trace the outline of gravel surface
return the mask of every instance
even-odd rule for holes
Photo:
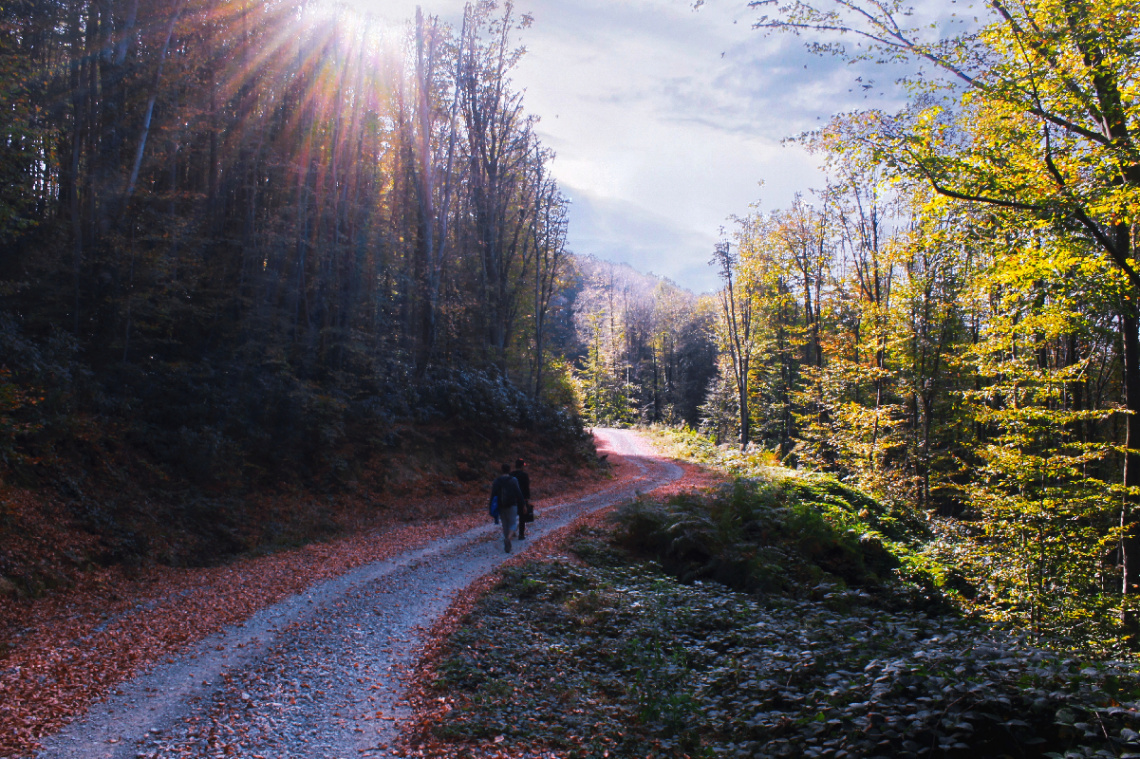
[[[457,593],[505,560],[499,527],[488,524],[438,541],[390,560],[365,565],[259,612],[245,622],[205,639],[181,655],[120,686],[110,699],[92,708],[85,717],[44,741],[39,757],[98,758],[191,756],[264,757],[298,756],[323,758],[396,755],[387,748],[396,740],[400,721],[408,715],[400,702],[427,629],[446,610]],[[516,541],[516,555],[534,540],[582,516],[681,477],[681,468],[654,456],[647,445],[632,431],[597,429],[599,449],[626,459],[632,473],[593,495],[561,503],[541,502],[526,541]]]

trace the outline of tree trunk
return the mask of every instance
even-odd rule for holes
[[[746,449],[750,439],[750,416],[748,410],[748,394],[746,388],[742,386],[739,390],[740,416],[740,446],[742,451]]]
[[[1138,332],[1138,318],[1131,305],[1121,317],[1123,378],[1126,410],[1126,426],[1123,483],[1126,489],[1122,504],[1121,515],[1122,592],[1127,596],[1134,595],[1140,592],[1140,507],[1131,491],[1140,486],[1140,455],[1134,449],[1140,442],[1140,336]],[[1140,631],[1140,623],[1135,612],[1126,609],[1123,618],[1127,630],[1134,635]]]

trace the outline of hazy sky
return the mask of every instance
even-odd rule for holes
[[[543,143],[558,153],[551,169],[572,203],[568,246],[575,252],[631,264],[639,270],[664,276],[696,292],[715,289],[717,280],[708,262],[721,228],[732,214],[744,214],[758,200],[766,211],[785,206],[795,193],[824,184],[814,159],[796,146],[782,144],[783,139],[822,124],[835,112],[870,105],[855,79],[855,72],[839,61],[809,55],[795,37],[767,36],[750,28],[758,13],[741,1],[711,0],[695,11],[690,0],[516,0],[516,11],[534,16],[534,24],[517,36],[529,50],[512,77],[516,86],[525,89],[525,109],[541,118],[538,130]],[[392,19],[414,16],[415,0],[361,0]],[[456,24],[461,17],[462,0],[421,1],[425,12]]]

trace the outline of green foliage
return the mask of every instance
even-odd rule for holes
[[[606,329],[606,320],[601,312],[590,317],[590,342],[586,358],[578,379],[586,419],[591,425],[624,426],[631,424],[636,417],[631,401],[632,386],[616,376],[612,368],[615,361],[612,345],[615,339]]]
[[[565,409],[576,415],[581,415],[583,402],[579,387],[575,382],[572,365],[566,359],[555,359],[548,364],[543,387],[542,402],[549,406]]]
[[[829,571],[847,582],[873,584],[896,577],[907,583],[916,597],[939,607],[978,597],[977,575],[967,571],[963,557],[967,549],[966,536],[951,537],[945,520],[932,521],[900,499],[878,500],[827,475],[802,473],[780,466],[773,454],[752,446],[742,452],[734,446],[717,446],[707,438],[689,430],[658,429],[658,440],[672,455],[719,469],[735,478],[737,488],[744,482],[759,496],[758,504],[775,503],[780,508],[762,507],[755,512],[771,524],[765,540],[780,540],[790,556],[780,560],[806,571],[799,578]],[[669,510],[679,508],[705,512],[733,513],[723,508],[725,489],[702,499],[668,505],[648,502],[631,506],[633,516],[642,508],[656,513],[642,524],[628,524],[635,542],[653,537],[652,544],[643,549],[662,556],[674,549],[668,529],[695,523],[674,517]],[[749,518],[717,522],[727,530],[711,541],[702,533],[703,553],[710,556],[739,540],[740,528]],[[780,567],[760,567],[758,571],[779,574]]]
[[[157,559],[176,564],[210,564],[255,548],[324,537],[339,528],[321,508],[278,513],[260,523],[256,500],[243,497],[268,487],[302,487],[335,493],[354,488],[362,461],[402,449],[401,431],[419,427],[451,429],[455,435],[479,435],[493,450],[524,432],[572,455],[586,439],[579,419],[567,410],[542,404],[496,373],[457,369],[433,370],[417,381],[408,368],[394,363],[370,363],[355,371],[343,370],[334,378],[302,380],[290,365],[267,352],[255,369],[242,362],[150,362],[145,371],[127,364],[102,378],[113,386],[104,387],[73,353],[66,338],[50,350],[25,338],[14,322],[0,320],[0,345],[12,368],[0,374],[0,427],[0,453],[7,472],[49,474],[83,526],[104,541],[103,561],[139,564]],[[23,388],[39,384],[50,388],[41,400]],[[77,456],[95,463],[77,473],[72,463]],[[90,395],[85,414],[78,413],[76,396]],[[103,487],[111,477],[116,491],[108,495]],[[152,498],[154,506],[137,507]]]
[[[806,479],[787,476],[776,479],[739,479],[708,494],[676,496],[663,503],[642,499],[619,509],[617,541],[631,550],[654,557],[681,581],[714,580],[735,589],[763,593],[790,593],[828,579],[848,586],[876,588],[894,579],[902,557],[910,557],[928,536],[922,524],[899,515],[854,490],[826,478]],[[905,578],[918,583],[937,600],[936,580],[912,561]]]
[[[722,362],[719,371],[712,378],[707,389],[704,401],[699,409],[701,415],[699,429],[716,444],[724,443],[734,440],[739,440],[739,395],[734,383],[729,377],[730,369]]]
[[[678,690],[676,683],[691,681],[693,672],[683,649],[666,650],[659,638],[649,640],[637,638],[630,641],[620,656],[628,661],[633,674],[631,691],[638,704],[637,718],[643,724],[657,727],[659,733],[667,738],[682,737],[684,743],[696,748],[697,740],[685,734],[696,720],[700,706],[692,694]]]
[[[1140,373],[1120,351],[1119,327],[1135,332],[1130,277],[1070,227],[1039,221],[1025,225],[1025,208],[980,208],[940,196],[891,164],[882,154],[885,124],[866,114],[842,116],[805,141],[825,159],[837,179],[814,210],[797,200],[788,211],[750,216],[748,256],[741,255],[736,276],[770,283],[756,292],[758,370],[748,400],[761,444],[802,470],[824,471],[870,494],[899,513],[922,514],[940,530],[938,542],[912,550],[902,565],[924,584],[940,584],[968,599],[973,610],[1025,630],[1080,645],[1114,646],[1125,633],[1119,622],[1133,613],[1134,599],[1120,598],[1129,532],[1136,532],[1127,504],[1137,490],[1119,482],[1126,452],[1121,437],[1135,422],[1135,414],[1115,416],[1127,377]],[[724,386],[712,386],[708,398],[709,432],[717,430],[715,409],[725,406]],[[719,453],[715,457],[736,473],[748,470]]]
[[[676,457],[712,466],[729,473],[749,477],[766,477],[783,478],[795,472],[781,467],[778,456],[753,444],[742,450],[738,446],[721,443],[715,436],[687,428],[674,428],[659,426],[651,428],[650,432],[655,435],[659,444]]]
[[[656,565],[613,550],[598,550],[606,536],[587,530],[573,547],[587,565],[535,561],[506,571],[502,582],[482,598],[445,646],[432,689],[451,708],[430,728],[441,738],[462,742],[452,747],[457,755],[489,753],[490,742],[505,752],[554,750],[579,759],[613,756],[702,757],[724,756],[905,755],[921,740],[941,756],[1013,756],[1046,748],[1079,757],[1134,750],[1140,742],[1132,699],[1140,692],[1135,673],[1121,663],[1105,666],[1033,649],[950,615],[933,616],[901,603],[892,608],[864,592],[821,583],[788,596],[754,597],[711,582],[678,583]]]
[[[1119,544],[1121,489],[1104,479],[1104,464],[1112,448],[1090,437],[1088,432],[1109,419],[1111,411],[1074,409],[1069,399],[1090,369],[1086,359],[1059,366],[1043,360],[1041,347],[1082,329],[1081,317],[1064,302],[1048,297],[1047,284],[1040,272],[996,264],[989,278],[1004,280],[1004,298],[995,306],[988,339],[962,357],[985,382],[981,389],[962,393],[977,421],[990,432],[975,449],[979,462],[976,475],[964,488],[976,520],[960,554],[966,572],[983,593],[975,602],[989,617],[1052,638],[1066,638],[1083,645],[1114,645],[1122,604],[1119,571],[1105,560]]]
[[[905,79],[912,101],[895,115],[873,110],[841,115],[806,141],[824,155],[843,195],[860,203],[825,200],[839,216],[843,263],[855,276],[834,281],[830,351],[803,392],[798,412],[812,465],[839,472],[884,497],[890,493],[951,518],[944,540],[979,586],[978,607],[992,617],[1038,634],[1073,636],[1075,642],[1100,646],[1137,634],[1136,597],[1140,524],[1134,502],[1140,489],[1140,456],[1134,443],[1140,434],[1140,351],[1136,347],[1140,276],[1136,268],[1138,76],[1135,58],[1140,7],[1136,2],[994,3],[955,30],[954,23],[935,34],[900,4],[857,1],[837,4],[800,1],[773,4],[758,26],[805,35],[816,52],[839,55],[853,63],[897,61],[922,65],[922,73]],[[884,226],[877,199],[892,196],[899,224]]]

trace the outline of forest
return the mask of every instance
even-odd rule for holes
[[[1136,254],[1138,194],[1137,4],[1114,2],[1039,3],[992,1],[969,24],[950,15],[934,22],[889,3],[755,3],[762,32],[804,34],[817,52],[873,68],[887,62],[911,67],[901,81],[909,102],[895,114],[872,109],[835,116],[827,126],[797,139],[827,167],[829,181],[779,210],[757,208],[736,222],[712,256],[723,283],[717,306],[720,372],[706,406],[705,424],[715,438],[764,449],[786,464],[830,473],[939,527],[925,557],[943,567],[945,586],[986,617],[1030,633],[1103,644],[1136,639],[1138,524],[1140,372]]]
[[[537,430],[569,446],[582,434],[573,414],[554,402],[568,377],[552,357],[565,350],[569,309],[552,305],[571,273],[565,242],[567,206],[509,73],[522,53],[513,37],[530,19],[490,2],[470,6],[458,30],[420,14],[403,28],[372,28],[346,9],[305,2],[31,2],[0,9],[3,153],[0,210],[0,460],[7,483],[57,486],[83,525],[112,542],[113,559],[149,558],[139,521],[157,521],[127,503],[161,491],[170,520],[192,531],[205,523],[248,521],[244,505],[222,496],[289,481],[320,492],[351,487],[369,457],[401,445],[401,428],[438,424],[478,429],[495,447],[515,428]],[[207,541],[204,554],[242,549],[218,539]]]
[[[5,6],[4,77],[6,91],[3,219],[6,369],[22,391],[9,390],[8,412],[35,404],[45,419],[65,403],[110,407],[129,402],[135,415],[186,415],[153,421],[158,429],[191,429],[188,457],[217,472],[230,444],[250,452],[254,428],[283,435],[303,460],[350,419],[375,419],[398,411],[394,389],[421,385],[441,369],[462,366],[503,379],[535,399],[547,385],[550,302],[564,275],[566,204],[547,169],[548,155],[508,78],[520,53],[510,36],[529,21],[491,3],[471,7],[460,31],[418,15],[411,31],[368,29],[346,12],[309,3],[29,3]],[[145,394],[160,385],[172,400],[180,391],[197,403],[154,403]],[[11,458],[14,437],[28,431],[10,423],[5,448]],[[254,399],[229,391],[261,384]],[[349,410],[365,397],[391,402]]]
[[[510,2],[472,1],[452,25],[422,10],[396,27],[316,0],[17,0],[0,8],[0,626],[2,751],[24,754],[161,661],[257,654],[229,632],[259,611],[294,603],[299,622],[272,636],[294,636],[277,684],[310,691],[308,663],[349,663],[344,685],[373,695],[403,663],[360,677],[352,654],[422,653],[418,716],[402,726],[377,709],[349,736],[406,730],[405,739],[453,756],[450,740],[561,746],[569,756],[644,755],[1044,755],[1124,754],[1140,745],[1135,655],[1140,638],[1140,282],[1136,252],[1140,181],[1140,0],[993,0],[962,11],[883,0],[764,0],[748,3],[756,37],[796,41],[861,77],[895,77],[902,107],[841,112],[789,141],[817,161],[827,179],[774,206],[759,202],[729,220],[707,255],[720,287],[708,294],[570,249],[573,206],[556,181],[556,161],[514,80],[531,16]],[[234,746],[249,738],[226,722],[285,702],[251,663],[248,682],[223,676],[231,709],[203,733],[193,710],[165,736],[147,724],[137,746]],[[483,503],[497,460],[530,459],[542,515],[525,546],[496,543]],[[419,617],[394,628],[376,612],[409,601],[438,604],[427,647],[381,645],[422,633]],[[288,715],[302,735],[345,702],[315,686]],[[513,691],[541,717],[504,728],[498,710]],[[407,575],[358,575],[391,562]]]
[[[5,485],[56,488],[73,519],[108,541],[107,561],[154,559],[142,524],[243,524],[254,517],[235,495],[288,482],[325,494],[354,489],[369,458],[408,443],[410,427],[445,426],[503,449],[516,429],[584,455],[583,425],[664,424],[806,471],[826,472],[938,527],[924,557],[963,604],[1020,629],[1112,645],[1135,638],[1140,584],[1140,416],[1140,281],[1135,256],[1138,197],[1137,3],[1084,0],[1062,4],[992,0],[981,19],[947,34],[887,3],[754,3],[761,34],[800,33],[817,52],[857,63],[906,65],[904,110],[850,112],[795,140],[827,167],[827,186],[806,189],[785,207],[736,216],[709,258],[723,286],[711,296],[568,250],[569,205],[511,74],[524,52],[517,37],[532,21],[510,3],[472,2],[457,29],[422,11],[400,28],[372,27],[346,9],[302,0],[20,0],[0,7],[0,134],[0,468]],[[252,546],[217,534],[194,550],[162,560],[200,562]],[[6,503],[0,523],[14,530],[21,517]],[[0,575],[26,571],[7,555]]]
[[[400,493],[425,466],[452,488],[483,477],[488,452],[508,454],[521,438],[540,440],[573,464],[589,456],[581,424],[669,421],[695,424],[715,355],[707,310],[696,309],[696,297],[668,282],[572,254],[566,244],[569,204],[551,174],[552,152],[543,145],[511,75],[524,52],[519,37],[532,20],[509,3],[470,2],[456,27],[423,12],[395,27],[331,2],[29,0],[0,7],[0,134],[0,487],[46,492],[51,508],[24,507],[11,489],[0,500],[0,526],[10,538],[0,560],[4,592],[36,596],[89,562],[210,564],[245,551],[310,539],[353,522],[343,511],[366,512]],[[286,493],[327,506],[264,507],[265,495]],[[97,537],[97,551],[66,549],[75,532]]]
[[[1130,2],[990,2],[973,17],[929,7],[875,2],[793,2],[753,2],[758,33],[800,35],[812,51],[841,59],[866,76],[905,72],[897,83],[907,100],[901,112],[869,109],[835,115],[826,126],[793,139],[826,169],[827,181],[774,210],[759,205],[733,219],[709,260],[720,276],[720,291],[684,305],[682,323],[710,325],[715,341],[715,369],[699,408],[646,406],[646,370],[669,364],[634,345],[640,311],[625,306],[619,330],[609,326],[606,308],[591,310],[581,392],[590,418],[687,423],[716,443],[764,453],[785,466],[829,474],[938,528],[922,557],[962,605],[993,621],[1055,640],[1111,646],[1138,639],[1140,452],[1140,345],[1136,249],[1140,180],[1137,24],[1140,6]],[[656,295],[657,313],[667,313],[672,300]]]

